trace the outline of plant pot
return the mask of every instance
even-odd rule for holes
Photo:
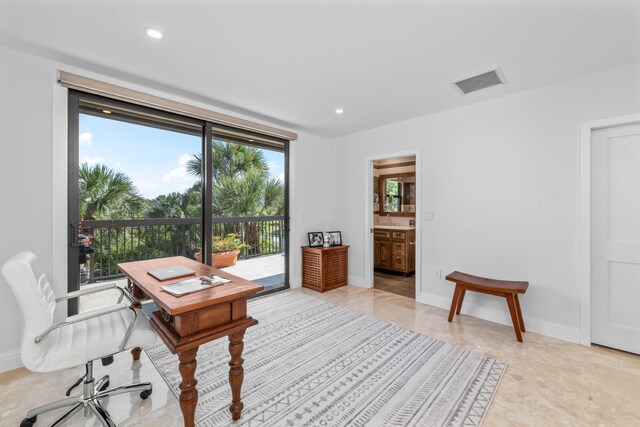
[[[216,253],[212,254],[212,266],[216,268],[221,268],[228,267],[236,265],[238,255],[240,251],[239,250],[227,251],[229,252]],[[194,256],[195,260],[202,263],[202,258],[201,253],[195,253]]]

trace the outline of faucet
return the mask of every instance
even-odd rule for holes
[[[387,217],[387,225],[390,226],[391,224],[390,214],[388,213],[386,217]]]

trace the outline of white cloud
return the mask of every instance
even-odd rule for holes
[[[79,141],[80,145],[92,146],[92,140],[93,136],[91,132],[82,132],[79,136]]]
[[[279,169],[280,168],[280,164],[278,162],[274,161],[271,161],[267,163],[267,165],[270,171],[275,169]]]
[[[180,165],[184,165],[190,160],[193,158],[192,155],[185,153],[181,155],[178,161],[179,166]]]
[[[154,182],[136,182],[135,185],[141,192],[146,192],[150,190],[154,190],[158,187],[157,186]]]
[[[104,158],[102,157],[85,157],[79,162],[82,163],[86,163],[90,165],[94,165],[99,163],[103,163],[104,162]]]
[[[190,154],[184,153],[179,157],[178,162],[178,167],[170,171],[162,177],[162,182],[169,182],[178,180],[187,181],[193,179],[189,175],[186,168],[186,163],[193,158]]]
[[[283,184],[284,182],[284,172],[280,173],[277,177],[278,181],[279,179]]]
[[[185,167],[179,167],[170,171],[166,174],[163,176],[162,181],[165,182],[170,182],[176,180],[184,179],[188,178],[188,175]]]

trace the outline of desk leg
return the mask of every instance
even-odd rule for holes
[[[232,419],[235,421],[240,419],[242,410],[244,405],[241,400],[241,391],[244,375],[242,353],[244,345],[243,343],[244,331],[229,335],[229,350],[231,357],[230,364],[229,378],[232,394],[232,402],[229,408],[232,414]]]
[[[182,381],[179,386],[181,392],[179,397],[179,401],[184,421],[184,427],[193,427],[195,424],[195,412],[198,399],[198,393],[196,387],[197,381],[195,378],[195,373],[197,364],[196,357],[198,347],[185,351],[179,354],[179,371],[182,377]]]
[[[135,309],[141,309],[142,306],[140,300],[145,297],[145,294],[143,293],[128,279],[128,285],[130,292],[135,299],[136,300],[132,302],[131,307]],[[139,360],[141,352],[141,347],[136,347],[131,350],[132,357],[134,361]]]

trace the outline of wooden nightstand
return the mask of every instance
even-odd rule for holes
[[[306,246],[302,247],[302,286],[318,291],[323,292],[343,286],[347,285],[348,281],[348,250],[349,246],[341,245],[342,246],[322,247],[312,247]]]

